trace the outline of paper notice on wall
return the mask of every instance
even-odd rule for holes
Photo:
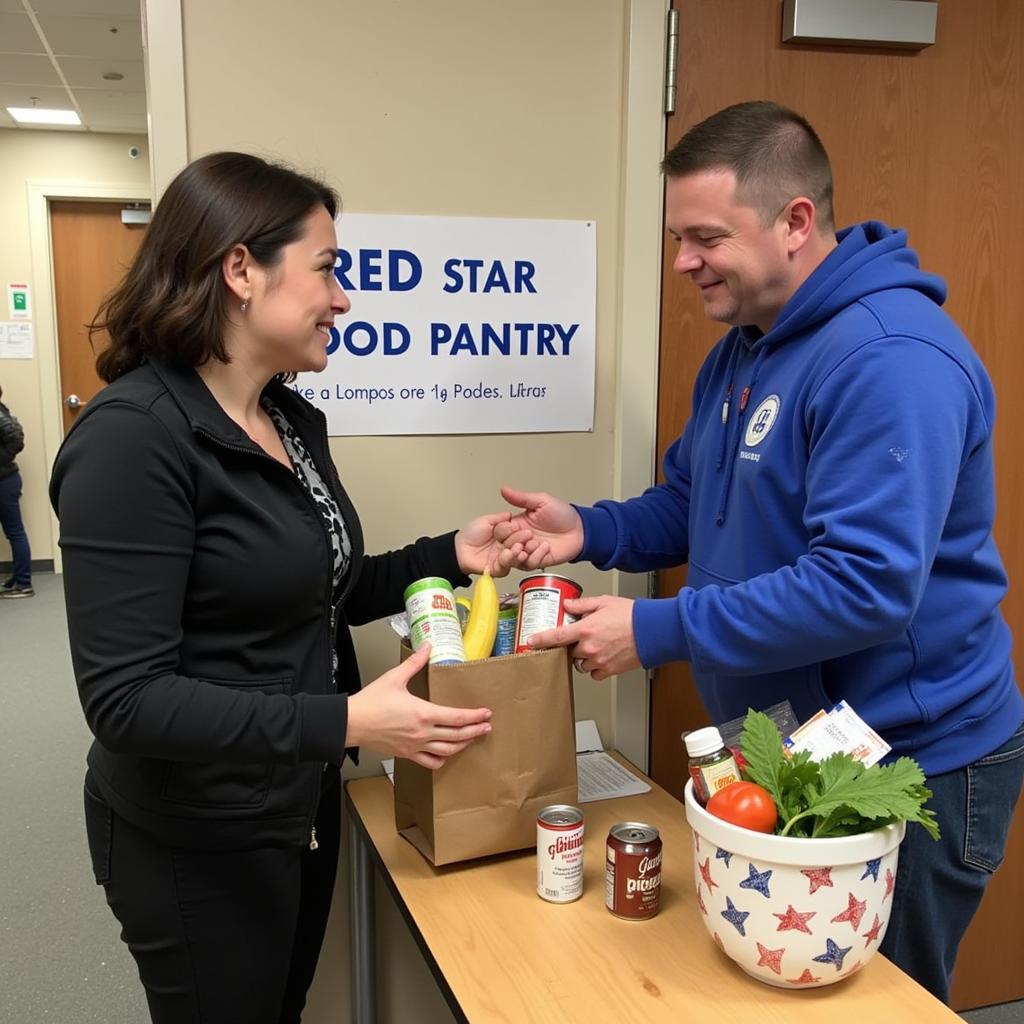
[[[29,284],[25,283],[8,283],[8,295],[9,315],[11,320],[30,320],[32,316]]]
[[[0,359],[29,359],[33,358],[34,340],[32,323],[27,322],[0,322]]]
[[[512,433],[592,430],[594,422],[597,270],[595,221],[401,216],[345,213],[337,222],[339,252],[334,275],[351,300],[351,309],[331,326],[324,371],[300,373],[292,387],[325,413],[330,436]]]

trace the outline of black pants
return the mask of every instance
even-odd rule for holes
[[[335,879],[340,837],[340,789],[337,770],[331,767],[324,777],[324,789],[316,821],[317,849],[268,847],[237,851],[209,852],[170,848],[112,812],[86,777],[85,804],[88,839],[97,881],[104,886],[107,901],[122,928],[122,937],[137,962],[153,1024],[298,1024],[315,969],[325,931]]]

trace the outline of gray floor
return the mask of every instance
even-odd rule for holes
[[[970,1011],[966,1011],[961,1014],[963,1019],[974,1024],[1021,1024],[1024,1020],[1024,1002],[1019,1001]]]
[[[0,840],[5,870],[0,919],[0,1023],[5,1024],[143,1024],[149,1018],[133,962],[118,938],[118,928],[90,874],[81,809],[81,782],[89,739],[75,692],[68,653],[60,577],[38,574],[35,599],[0,602],[0,800],[4,825]],[[1024,1024],[1024,1002],[963,1013],[970,1024]]]
[[[88,736],[75,691],[68,652],[60,577],[39,574],[34,580],[36,598],[0,602],[0,805],[3,809],[2,852],[4,875],[0,922],[0,1020],[8,1024],[142,1024],[149,1019],[133,961],[118,938],[118,928],[92,878],[85,843],[80,794]]]

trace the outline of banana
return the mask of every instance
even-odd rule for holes
[[[499,601],[495,584],[487,568],[474,585],[472,604],[463,639],[466,660],[471,661],[484,659],[490,656],[497,632]]]

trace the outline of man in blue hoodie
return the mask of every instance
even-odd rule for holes
[[[903,844],[892,913],[882,952],[945,1001],[957,949],[1002,853],[1024,773],[1024,701],[1014,679],[1010,634],[999,608],[1007,581],[992,534],[995,507],[992,433],[995,405],[992,384],[972,345],[940,307],[947,293],[942,279],[921,271],[904,233],[873,221],[834,231],[830,161],[814,130],[800,115],[769,102],[730,106],[690,130],[665,158],[667,228],[680,244],[673,268],[698,287],[707,316],[731,327],[709,354],[695,382],[690,420],[664,457],[665,482],[632,499],[579,508],[548,495],[503,489],[503,496],[524,511],[504,530],[508,561],[528,569],[581,559],[604,569],[647,572],[688,562],[688,585],[670,599],[584,598],[568,606],[581,621],[535,637],[536,646],[573,645],[577,666],[599,680],[635,668],[689,660],[704,703],[718,723],[786,698],[801,721],[844,698],[893,748],[892,756],[914,756],[927,775],[943,837],[937,844],[912,823]]]

